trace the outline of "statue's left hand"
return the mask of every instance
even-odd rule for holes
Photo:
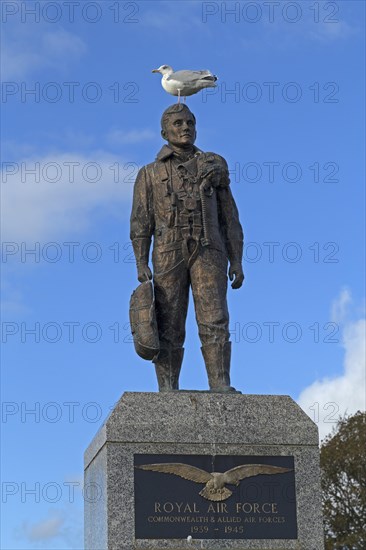
[[[152,279],[152,273],[147,263],[143,262],[137,265],[138,275],[138,279],[141,283]]]
[[[229,272],[229,277],[230,281],[234,281],[233,282],[231,286],[233,289],[237,289],[241,287],[243,283],[244,279],[244,275],[242,267],[240,263],[233,263],[230,265]]]

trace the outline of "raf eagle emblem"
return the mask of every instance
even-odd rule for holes
[[[291,469],[268,465],[255,464],[241,465],[233,468],[223,473],[214,472],[210,473],[196,467],[187,464],[179,463],[163,463],[159,464],[148,464],[135,467],[144,470],[154,471],[162,473],[174,474],[184,479],[195,482],[205,484],[205,486],[199,494],[204,498],[211,501],[221,501],[226,500],[232,495],[232,491],[225,486],[226,484],[239,486],[241,480],[259,475],[279,474],[291,471]]]

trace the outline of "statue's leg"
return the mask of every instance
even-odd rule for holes
[[[210,391],[236,391],[230,385],[230,374],[231,344],[229,340],[229,317],[226,298],[227,290],[227,260],[224,254],[218,251],[205,247],[200,250],[199,255],[191,268],[191,281],[196,315],[202,347],[202,352],[206,367]]]
[[[154,282],[156,313],[160,344],[160,351],[155,361],[155,368],[159,387],[159,391],[170,391],[179,389],[179,377],[184,353],[183,346],[185,338],[185,322],[187,313],[189,292],[189,274],[182,259],[181,249],[164,252],[154,253]]]
[[[237,390],[230,386],[230,371],[231,349],[231,342],[225,342],[224,344],[218,343],[205,344],[201,348],[205,363],[207,372],[210,390],[216,392],[233,392]]]
[[[159,389],[160,392],[177,390],[179,389],[179,376],[183,359],[184,349],[182,348],[171,349],[167,348],[162,348],[155,362],[155,368]]]

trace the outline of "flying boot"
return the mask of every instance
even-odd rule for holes
[[[205,363],[207,372],[210,391],[215,392],[234,392],[241,393],[230,386],[230,370],[231,348],[231,342],[226,342],[224,343],[216,343],[206,344],[201,347],[201,349]]]
[[[168,349],[164,348],[159,350],[159,354],[154,362],[160,392],[165,392],[179,389],[179,376],[183,359],[184,349],[182,348]]]

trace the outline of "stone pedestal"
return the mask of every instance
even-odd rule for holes
[[[85,454],[85,550],[203,549],[222,550],[228,548],[238,549],[287,550],[324,550],[319,472],[318,430],[316,426],[292,399],[286,396],[212,394],[208,392],[173,392],[168,394],[150,393],[125,393],[91,443]],[[187,525],[188,537],[146,538],[135,538],[135,488],[136,464],[150,464],[154,454],[156,462],[172,462],[175,454],[180,458],[175,462],[193,462],[198,455],[202,458],[229,457],[235,467],[238,463],[254,463],[280,464],[280,460],[292,460],[295,483],[296,504],[292,503],[296,526],[296,538],[246,539],[247,526],[239,528],[245,531],[232,538],[200,538],[199,530],[207,528],[198,524]],[[139,481],[140,507],[146,506],[141,500],[141,494],[152,500],[151,487],[143,485],[141,480],[157,480],[167,490],[180,483],[195,495],[196,504],[181,501],[167,505],[156,497],[155,509],[150,511],[149,521],[181,521],[182,507],[187,521],[195,521],[206,513],[201,510],[199,517],[195,506],[207,509],[221,504],[204,499],[198,495],[204,486],[171,474],[139,470],[139,475],[146,476]],[[227,500],[240,522],[249,521],[281,521],[272,498],[263,504],[251,504],[248,491],[243,505],[243,489],[248,480],[242,480],[236,486],[226,485],[234,494]],[[219,527],[231,533],[235,526],[228,523]],[[221,514],[223,523],[234,521],[230,515]],[[216,521],[217,515],[211,514],[203,522]],[[266,477],[281,482],[281,474]],[[251,477],[252,482],[259,480],[265,476]],[[149,455],[145,463],[142,455]]]

